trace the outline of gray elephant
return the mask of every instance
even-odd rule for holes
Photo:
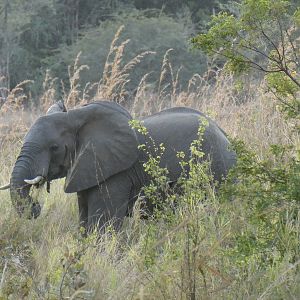
[[[144,143],[145,136],[130,127],[129,122],[133,117],[121,106],[113,102],[99,101],[65,112],[58,110],[59,105],[49,110],[51,114],[41,117],[34,123],[25,137],[22,148],[13,169],[9,185],[12,201],[20,215],[29,210],[32,217],[36,218],[40,213],[41,208],[38,203],[33,201],[29,194],[31,185],[40,186],[46,182],[48,186],[52,180],[65,177],[65,193],[77,193],[81,226],[92,228],[96,225],[101,228],[109,221],[114,219],[116,227],[120,226],[124,217],[128,214],[141,189],[149,180],[142,166],[146,158],[145,153],[138,149],[138,145]],[[211,169],[215,179],[221,181],[228,171],[236,163],[236,154],[228,149],[229,142],[224,132],[211,120],[198,111],[188,108],[171,108],[150,116],[143,119],[143,123],[156,144],[163,143],[166,149],[161,159],[161,166],[168,168],[170,181],[176,181],[180,175],[182,170],[178,162],[177,152],[182,151],[188,156],[191,142],[196,139],[200,121],[200,117],[205,117],[209,123],[205,130],[203,144],[203,151],[211,161]]]

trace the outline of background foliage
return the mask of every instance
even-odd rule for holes
[[[205,60],[202,55],[189,53],[188,38],[194,34],[196,29],[202,28],[209,19],[209,15],[219,9],[219,4],[228,1],[180,1],[174,0],[170,1],[154,0],[149,1],[131,0],[57,0],[53,1],[41,0],[22,1],[18,0],[0,0],[0,75],[5,77],[5,87],[9,89],[24,80],[35,80],[33,91],[34,98],[40,96],[39,92],[47,69],[53,70],[53,76],[58,76],[64,80],[68,77],[67,67],[81,49],[83,61],[88,63],[94,69],[87,75],[82,74],[82,80],[86,82],[97,78],[96,73],[102,73],[105,59],[110,42],[119,24],[126,24],[125,35],[131,39],[130,48],[130,53],[132,57],[144,49],[157,52],[157,57],[150,59],[141,69],[137,69],[132,87],[146,73],[158,70],[153,70],[153,60],[159,61],[167,49],[174,48],[176,55],[176,68],[182,65],[186,68],[182,75],[183,85],[195,72],[202,73],[205,69]],[[7,95],[2,91],[2,103]]]

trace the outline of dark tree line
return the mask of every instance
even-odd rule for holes
[[[188,15],[193,26],[197,30],[205,25],[211,14],[216,12],[221,3],[227,3],[227,0],[110,0],[30,0],[26,1],[18,0],[0,0],[0,69],[1,85],[9,88],[26,79],[33,79],[40,82],[46,68],[51,68],[51,58],[60,53],[61,49],[70,48],[90,30],[99,26],[105,22],[117,20],[121,18],[128,19],[127,16],[140,15],[153,18],[164,15],[179,22],[182,17]]]

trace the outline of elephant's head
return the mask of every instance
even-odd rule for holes
[[[111,102],[102,101],[65,112],[56,109],[50,110],[51,114],[39,118],[30,129],[25,137],[22,148],[13,169],[10,181],[10,189],[12,202],[20,215],[29,210],[31,216],[36,217],[40,214],[40,207],[38,203],[33,201],[29,194],[31,186],[40,186],[44,183],[59,178],[66,177],[65,186],[65,192],[69,193],[81,191],[97,185],[111,176],[131,167],[138,158],[136,133],[130,128],[128,123],[131,117],[127,111],[116,104]]]

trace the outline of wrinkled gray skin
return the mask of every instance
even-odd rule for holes
[[[120,226],[124,217],[129,213],[141,188],[148,180],[143,169],[142,164],[146,159],[144,152],[138,150],[136,146],[144,142],[144,137],[134,131],[128,124],[131,119],[130,114],[123,108],[114,102],[100,101],[66,112],[56,112],[50,115],[41,117],[35,122],[26,135],[22,149],[13,169],[10,182],[11,198],[20,215],[24,213],[24,208],[30,208],[32,217],[37,217],[40,213],[40,207],[38,203],[34,203],[29,195],[30,185],[24,183],[24,179],[32,179],[39,175],[44,177],[43,182],[65,177],[65,193],[77,193],[81,225],[87,228],[92,228],[96,225],[102,228],[104,224],[114,218],[116,227]],[[199,125],[199,117],[204,116],[200,112],[187,108],[172,108],[144,118],[144,124],[156,144],[164,143],[166,150],[161,161],[161,165],[168,168],[171,181],[176,181],[181,172],[176,153],[183,150],[188,156],[190,143],[196,138]],[[229,142],[224,133],[212,120],[208,119],[209,123],[204,135],[203,150],[205,154],[209,156],[212,162],[211,168],[215,179],[220,181],[235,163],[236,159],[235,153],[228,150]]]

